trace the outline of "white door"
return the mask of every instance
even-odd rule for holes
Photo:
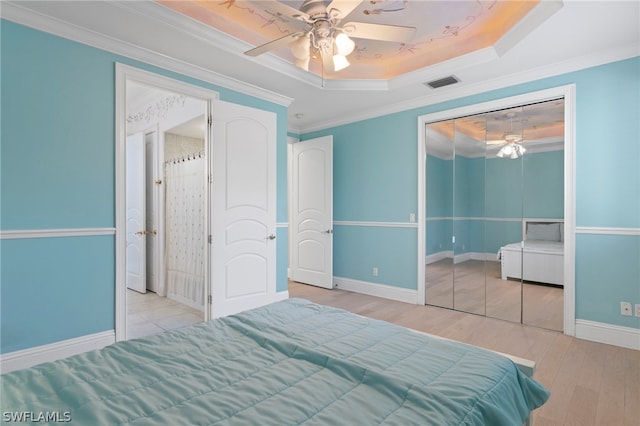
[[[146,204],[146,221],[145,230],[150,231],[146,235],[146,256],[147,260],[146,273],[146,289],[154,292],[158,291],[157,283],[158,269],[158,232],[159,228],[157,224],[158,220],[158,200],[159,184],[156,183],[158,174],[157,167],[158,164],[157,155],[158,144],[157,139],[157,131],[153,131],[145,134],[145,165],[146,169],[145,176]]]
[[[127,288],[146,294],[146,247],[145,228],[146,224],[145,207],[146,200],[145,193],[145,145],[144,134],[140,132],[127,137],[125,154],[126,160],[125,178],[126,182],[126,282]]]
[[[333,288],[332,250],[333,246],[333,153],[332,135],[293,144],[292,180],[293,202],[291,215],[292,223],[292,260],[291,275],[293,280],[326,288]]]
[[[276,288],[276,143],[276,117],[275,113],[215,100],[212,104],[212,124],[210,150],[210,168],[212,183],[210,187],[212,245],[211,250],[211,317],[224,316],[267,304],[275,300]]]

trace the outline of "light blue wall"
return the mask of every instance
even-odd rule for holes
[[[523,216],[531,218],[564,218],[564,151],[552,151],[523,156]]]
[[[640,127],[637,120],[640,115],[640,56],[630,59],[402,112],[302,135],[303,140],[330,134],[334,135],[334,210],[336,220],[408,222],[408,212],[416,212],[417,140],[417,118],[422,115],[569,84],[576,85],[576,227],[640,228]],[[640,303],[640,282],[637,247],[640,236],[587,235],[578,235],[576,243],[576,318],[640,328],[640,318],[620,317],[619,300]],[[361,251],[357,255],[346,251],[360,248],[356,238],[365,239],[371,234],[379,234],[378,229],[363,227],[352,234],[345,230],[341,238],[337,236],[334,263],[342,265],[339,270],[342,277],[399,286],[394,276],[379,277],[375,282],[369,271],[369,265],[381,258],[402,259],[413,272],[417,269],[415,235],[400,227],[388,228],[390,243],[376,242],[376,250]],[[604,272],[592,275],[591,270],[597,267],[621,279],[604,279]],[[612,261],[613,253],[619,253],[630,262]],[[487,216],[496,215],[504,216],[506,210],[487,211]],[[433,208],[429,210],[439,216],[444,209]],[[416,282],[400,287],[416,289]],[[352,261],[348,264],[340,259],[343,254]],[[504,208],[516,211],[521,209],[505,204]],[[517,229],[509,231],[520,235],[520,225],[516,223]],[[540,215],[556,213],[540,211]]]
[[[357,280],[389,285],[401,288],[415,288],[417,277],[417,271],[415,267],[415,260],[402,256],[393,255],[393,248],[404,247],[408,241],[416,241],[416,229],[408,228],[353,226],[335,225],[334,230],[334,275],[340,277],[346,277]],[[372,276],[372,267],[378,267],[379,276]]]
[[[80,237],[0,240],[0,248],[2,259],[0,277],[2,288],[0,305],[2,318],[1,332],[3,353],[113,329],[115,314],[115,301],[114,240],[112,236]]]
[[[82,228],[114,228],[115,222],[115,63],[119,62],[217,91],[223,100],[275,112],[277,116],[277,222],[287,222],[286,179],[286,142],[287,130],[286,107],[281,106],[107,52],[2,20],[0,29],[2,112],[0,190],[3,196],[0,211],[0,229],[7,230]],[[114,236],[5,240],[1,242],[1,345],[0,352],[4,353],[107,330],[114,329],[115,259]],[[277,290],[287,290],[287,229],[277,229]]]
[[[468,252],[485,253],[496,253],[501,246],[521,240],[521,222],[514,222],[509,219],[534,218],[563,218],[564,210],[564,150],[552,152],[529,153],[519,160],[480,157],[472,158],[457,155],[455,160],[444,160],[427,155],[426,172],[426,208],[428,221],[426,236],[426,254],[430,255],[451,249],[451,235],[456,235],[455,254]],[[456,222],[452,231],[450,221],[432,218],[450,217],[454,201]],[[452,183],[453,169],[455,169],[455,192]],[[486,217],[492,220],[482,220]]]

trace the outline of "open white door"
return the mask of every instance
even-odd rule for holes
[[[220,101],[212,101],[212,124],[210,148],[210,165],[212,183],[210,187],[211,235],[211,317],[220,317],[267,304],[275,301],[276,287],[276,132],[277,122],[275,113]]]
[[[145,145],[144,134],[140,132],[127,137],[125,150],[126,164],[125,174],[126,184],[126,284],[128,288],[146,294],[146,222],[145,205],[146,201],[145,192]]]
[[[333,288],[333,250],[333,141],[332,136],[322,137],[293,144],[292,180],[293,204],[291,213],[292,227],[292,256],[291,275],[293,280],[326,288]]]

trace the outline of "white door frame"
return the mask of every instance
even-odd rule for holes
[[[464,116],[473,115],[489,111],[509,108],[563,97],[565,103],[564,122],[564,218],[565,228],[564,255],[564,334],[574,336],[576,327],[575,320],[575,109],[575,85],[571,84],[525,94],[467,106],[425,115],[418,117],[418,138],[417,142],[418,154],[418,176],[417,189],[418,206],[417,265],[417,304],[422,305],[426,304],[425,295],[426,216],[426,164],[425,129],[426,124],[433,122],[454,119]]]
[[[178,93],[207,102],[207,116],[210,112],[212,100],[219,99],[219,93],[214,91],[116,62],[115,67],[115,185],[115,319],[115,333],[116,341],[126,340],[126,259],[125,254],[126,240],[125,163],[126,124],[126,81],[133,81]],[[210,291],[209,284],[210,264],[205,270],[205,302]],[[205,156],[209,155],[206,151],[211,135],[208,127],[205,144]],[[206,250],[206,258],[210,260],[210,248],[208,244]],[[209,319],[209,310],[205,308],[205,320]],[[205,194],[205,202],[208,207],[208,189]],[[210,213],[207,209],[207,224],[209,223]],[[205,232],[209,234],[208,224]],[[205,176],[211,172],[207,169]]]

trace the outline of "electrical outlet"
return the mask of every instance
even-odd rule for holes
[[[635,315],[636,317],[640,317],[640,303],[636,304],[635,305]]]
[[[620,302],[620,309],[621,315],[626,316],[632,316],[632,308],[631,303],[627,302]]]
[[[373,267],[372,271],[372,275],[374,276],[378,276],[378,269],[377,267]]]

